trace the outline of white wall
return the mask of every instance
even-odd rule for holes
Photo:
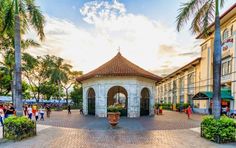
[[[82,82],[83,88],[83,109],[85,114],[88,114],[87,93],[87,92],[89,88],[93,88],[95,92],[96,99],[95,104],[96,102],[95,109],[95,115],[99,117],[106,117],[107,115],[107,94],[110,88],[114,86],[120,86],[124,88],[125,88],[128,93],[128,117],[139,117],[140,115],[140,106],[141,90],[145,87],[149,89],[150,95],[150,100],[149,109],[150,115],[154,115],[154,110],[153,108],[156,96],[156,90],[155,81],[148,79],[140,77],[126,76],[118,77],[108,77],[92,78],[88,80]]]

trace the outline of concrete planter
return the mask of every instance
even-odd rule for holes
[[[120,116],[120,112],[108,112],[107,117],[109,122],[112,127],[115,127],[119,122]]]

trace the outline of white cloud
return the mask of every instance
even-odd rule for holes
[[[42,47],[39,49],[29,49],[29,51],[36,54],[54,54],[62,57],[68,60],[79,70],[83,70],[87,72],[99,66],[111,58],[117,53],[117,49],[120,45],[122,54],[130,60],[143,68],[150,70],[162,69],[162,66],[169,62],[169,68],[183,65],[188,61],[193,60],[192,57],[184,56],[179,56],[178,53],[191,52],[192,50],[194,41],[192,37],[181,39],[187,33],[179,34],[174,30],[176,29],[163,25],[161,22],[147,18],[146,16],[127,13],[124,4],[123,4],[115,0],[110,3],[106,1],[94,1],[86,3],[84,5],[80,10],[86,22],[95,26],[91,29],[83,28],[65,20],[47,16],[46,17],[47,22],[45,28],[46,40],[42,43]],[[162,54],[160,51],[160,47],[164,45],[172,47],[176,53],[176,57],[171,54]]]
[[[107,1],[93,1],[85,3],[83,7],[80,10],[81,13],[84,17],[84,21],[85,21],[90,24],[96,24],[100,22],[107,21],[115,19],[120,16],[125,15],[126,10],[124,4],[120,3],[116,0],[113,0],[112,4]]]

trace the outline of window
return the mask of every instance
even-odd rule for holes
[[[181,95],[184,94],[184,77],[181,77],[179,81],[180,93]]]
[[[231,32],[230,30],[231,34],[229,35],[233,36],[233,24],[231,27]]]
[[[193,72],[189,74],[188,75],[188,94],[193,94],[194,92],[194,77],[195,73]]]
[[[189,74],[188,75],[188,85],[190,85],[194,84],[194,72],[193,72]]]
[[[222,76],[227,75],[229,75],[231,73],[232,67],[232,62],[231,58],[228,58],[222,61]]]
[[[172,88],[171,87],[171,83],[168,83],[168,93],[171,94]]]
[[[164,93],[166,96],[167,92],[167,85],[165,83],[164,88]]]
[[[176,95],[176,88],[177,90],[176,80],[174,80],[173,83],[173,94]]]
[[[223,39],[223,41],[227,39],[229,37],[229,33],[228,29],[225,29],[223,33],[222,41]]]

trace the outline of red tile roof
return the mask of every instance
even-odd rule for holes
[[[115,76],[138,76],[146,78],[159,82],[162,78],[145,70],[134,64],[122,56],[120,52],[118,52],[118,54],[109,61],[104,64],[96,69],[88,73],[81,76],[76,79],[79,82],[81,82],[88,79],[96,77]]]

